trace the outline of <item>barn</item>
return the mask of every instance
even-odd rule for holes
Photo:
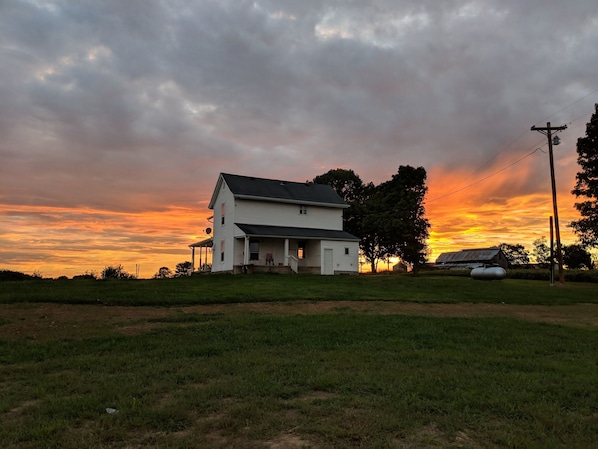
[[[444,269],[470,269],[488,266],[498,266],[508,269],[508,261],[505,255],[501,249],[497,247],[490,248],[466,249],[455,252],[450,252],[442,253],[437,259],[434,265],[435,268]]]

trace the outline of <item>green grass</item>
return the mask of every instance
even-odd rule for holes
[[[101,320],[70,330],[66,339],[35,340],[25,331],[20,338],[0,339],[0,447],[15,448],[252,448],[267,447],[362,448],[444,447],[479,448],[588,448],[598,441],[598,341],[595,327],[554,325],[507,318],[442,318],[359,313],[340,307],[334,313],[301,315],[248,312],[182,313],[179,306],[251,302],[369,300],[429,303],[497,303],[529,305],[568,305],[598,302],[598,284],[567,283],[565,287],[550,287],[546,281],[523,280],[481,281],[452,276],[283,276],[267,275],[233,276],[221,275],[162,280],[92,281],[88,280],[31,280],[0,283],[0,304],[14,304],[33,313],[45,303],[173,306],[161,317],[134,319],[134,335],[121,335],[118,323]],[[0,317],[0,327],[16,324],[9,318]],[[108,414],[106,408],[118,409],[118,413]]]
[[[295,447],[343,448],[464,447],[588,448],[598,442],[597,347],[595,330],[526,322],[504,318],[471,319],[365,315],[345,313],[323,315],[201,314],[182,315],[173,310],[173,316],[151,320],[162,327],[136,336],[109,335],[103,338],[38,342],[25,340],[0,342],[0,446],[15,448],[105,448],[128,447],[184,448],[194,447],[237,448],[273,447],[275,442],[292,441]],[[114,407],[119,413],[109,415],[105,408]],[[495,288],[511,285],[500,282]]]
[[[564,288],[550,287],[547,281],[505,279],[501,281],[476,281],[466,277],[428,275],[416,277],[408,275],[346,276],[326,277],[322,276],[242,275],[216,275],[160,280],[120,280],[104,281],[82,280],[39,280],[4,282],[0,284],[0,303],[39,302],[49,302],[87,304],[99,303],[117,305],[152,305],[167,306],[180,305],[301,300],[380,300],[445,303],[469,302],[475,303],[537,304],[557,305],[587,302],[598,303],[598,284],[586,283],[567,283]]]

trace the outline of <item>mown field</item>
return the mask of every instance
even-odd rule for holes
[[[342,277],[256,276],[205,276],[170,280],[124,281],[42,280],[0,283],[0,447],[29,448],[232,448],[428,448],[460,447],[591,448],[598,442],[598,332],[598,285],[568,283],[560,289],[542,281],[510,280],[485,282],[461,277],[364,276]]]

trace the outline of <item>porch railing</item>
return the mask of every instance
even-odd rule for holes
[[[290,265],[291,270],[295,273],[298,273],[298,259],[297,257],[293,255],[289,255]]]

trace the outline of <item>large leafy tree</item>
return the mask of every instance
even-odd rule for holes
[[[178,277],[187,276],[191,273],[192,267],[192,262],[188,261],[186,261],[177,264],[175,270],[174,277]]]
[[[376,189],[376,193],[379,197],[378,207],[382,208],[379,215],[379,225],[382,232],[382,244],[389,256],[397,256],[412,267],[415,272],[426,260],[426,241],[429,235],[430,224],[425,217],[425,209],[423,203],[427,188],[425,184],[427,174],[423,167],[400,166],[397,173],[393,175],[391,180],[379,185]]]
[[[568,268],[573,269],[578,269],[582,268],[589,269],[594,269],[594,264],[592,260],[591,254],[587,251],[580,245],[576,244],[565,246],[563,248],[563,259],[564,263]]]
[[[529,264],[529,253],[522,244],[513,244],[501,243],[499,247],[505,255],[508,261],[510,267],[520,266]]]
[[[374,187],[372,183],[365,184],[357,174],[352,170],[338,168],[330,170],[326,173],[313,178],[313,182],[317,184],[329,184],[350,207],[343,213],[344,226],[344,230],[356,236],[360,236],[362,232],[361,225],[361,217],[363,217],[365,205],[371,194]]]
[[[588,247],[598,247],[598,104],[595,104],[595,111],[586,127],[586,136],[578,139],[577,144],[578,162],[582,170],[576,174],[577,183],[572,192],[578,199],[581,198],[586,200],[574,204],[582,218],[570,224],[579,238],[582,245]]]
[[[345,230],[360,238],[360,248],[372,271],[376,273],[378,262],[390,256],[397,256],[416,270],[425,262],[426,240],[429,234],[429,222],[424,218],[425,211],[423,201],[428,188],[425,186],[426,172],[423,167],[415,168],[402,165],[392,179],[377,186],[366,184],[351,170],[335,169],[315,178],[313,182],[330,184],[350,206],[345,215]]]
[[[539,265],[544,266],[548,266],[550,263],[550,248],[547,242],[546,236],[535,240],[533,242],[534,249],[532,250],[532,254]]]
[[[154,274],[154,279],[162,279],[171,278],[173,275],[171,270],[167,267],[163,267],[159,268],[158,272]]]

